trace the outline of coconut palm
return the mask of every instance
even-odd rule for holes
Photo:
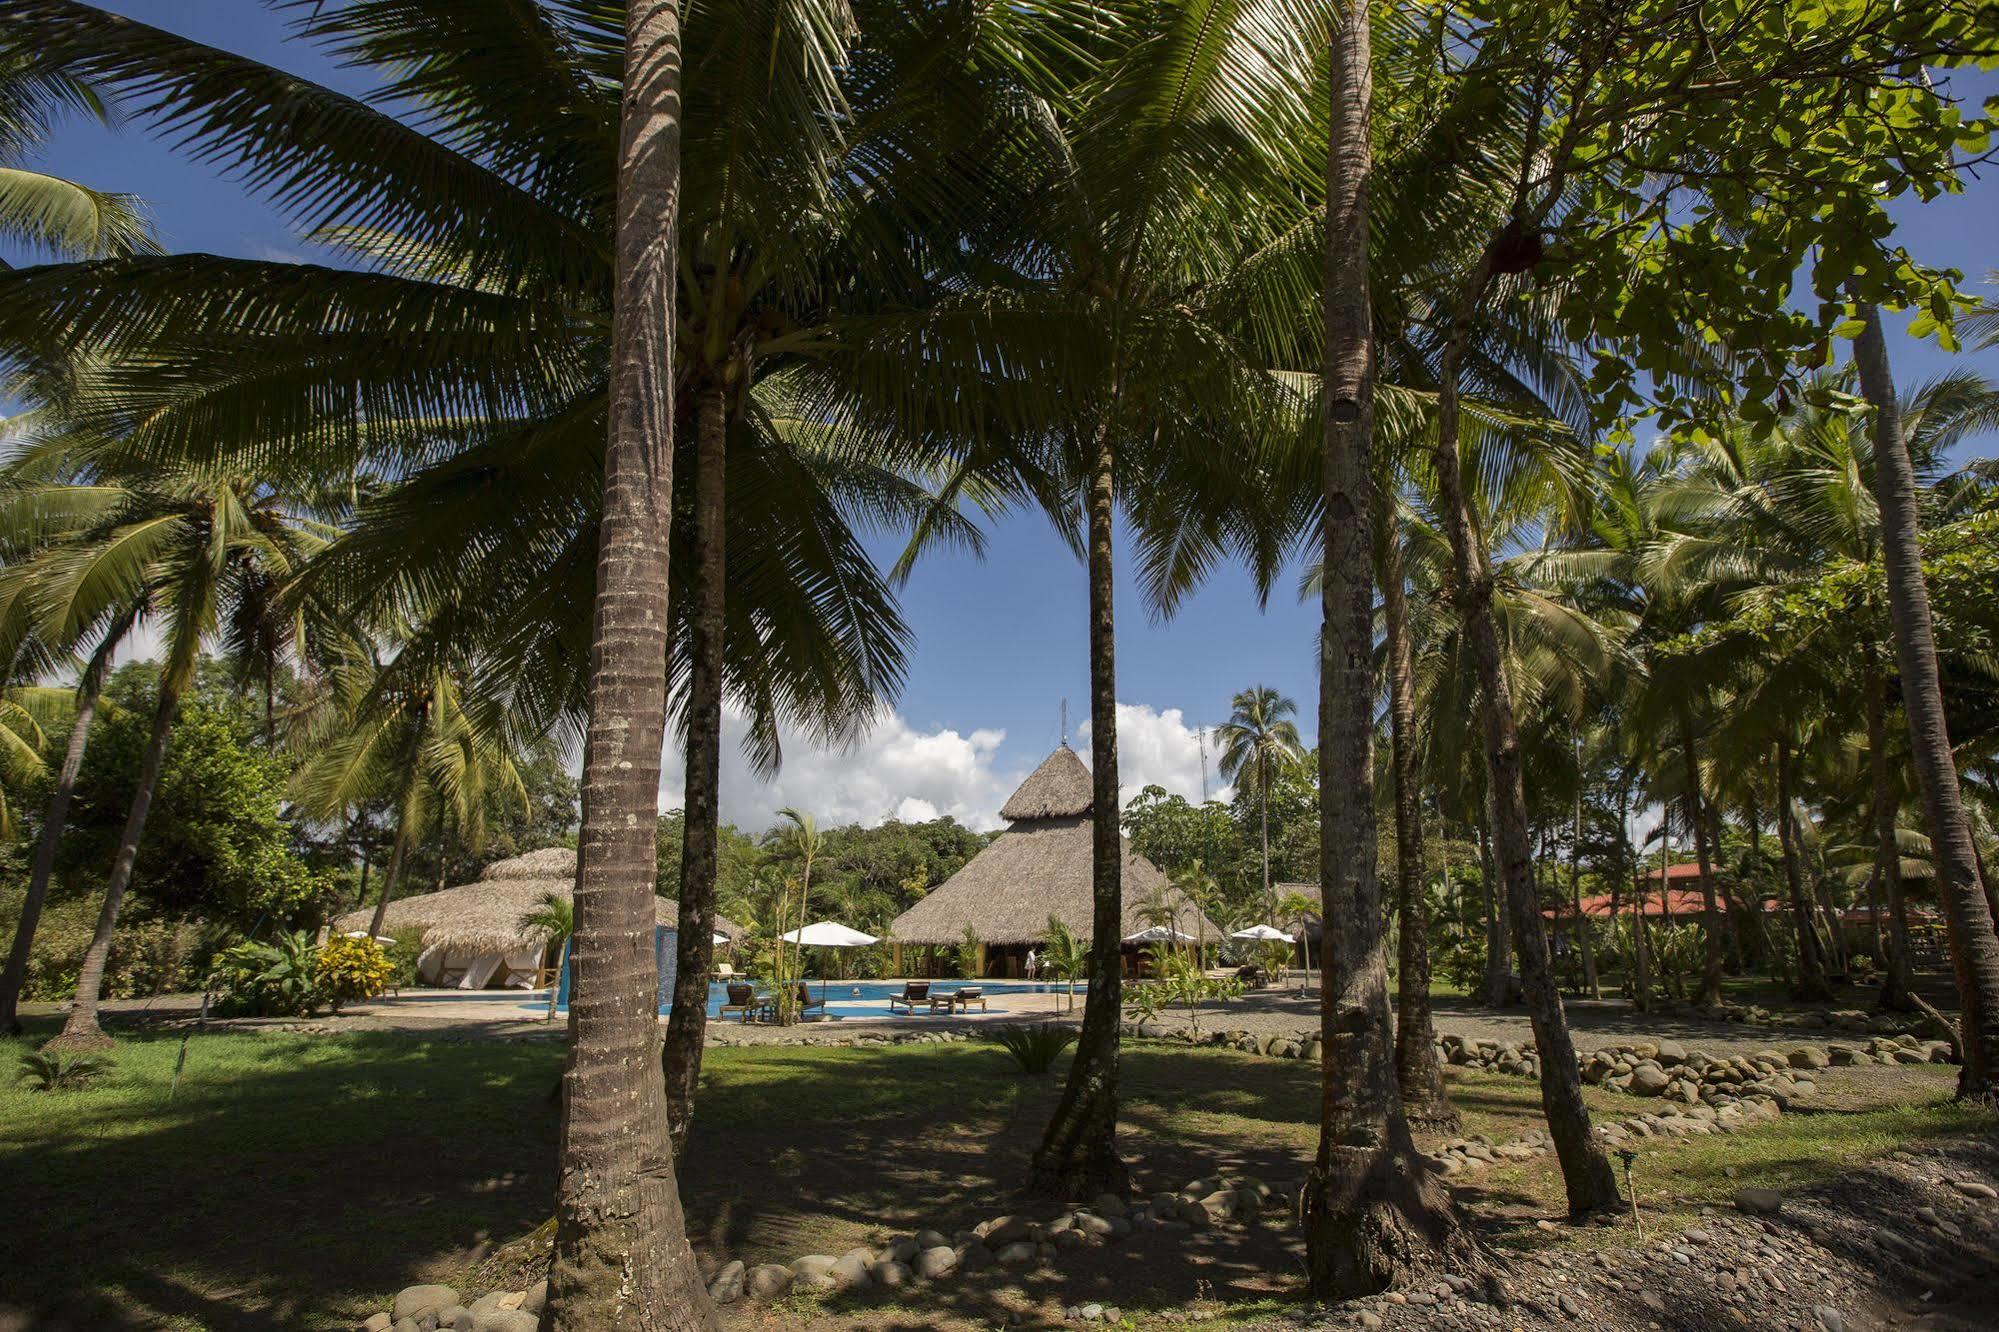
[[[1269,796],[1272,779],[1302,762],[1303,750],[1295,722],[1296,702],[1268,686],[1258,685],[1234,695],[1230,719],[1215,729],[1220,746],[1219,765],[1222,775],[1230,781],[1254,780],[1259,812],[1262,891],[1266,911],[1274,914],[1275,906],[1270,874]]]
[[[1958,1086],[1959,1097],[1999,1104],[1999,939],[1961,796],[1945,715],[1929,598],[1921,567],[1915,476],[1878,310],[1863,304],[1855,360],[1863,392],[1872,410],[1874,493],[1879,510],[1888,599],[1917,780],[1930,835],[1960,1003],[1962,1068]]]
[[[373,643],[345,634],[324,649],[321,670],[329,686],[328,704],[295,741],[308,755],[292,776],[291,791],[300,813],[315,819],[341,819],[369,804],[386,803],[393,812],[392,850],[369,933],[380,933],[387,909],[399,889],[413,842],[430,833],[442,858],[441,834],[448,821],[468,848],[476,851],[484,842],[489,809],[497,802],[515,802],[525,808],[527,795],[517,761],[518,736],[511,734],[500,706],[476,693],[483,674],[469,658],[441,665],[426,661],[413,670],[380,661]]]
[[[0,55],[0,239],[11,240],[32,251],[63,257],[101,257],[154,251],[156,244],[141,202],[133,195],[103,191],[25,166],[27,155],[46,140],[63,116],[80,113],[109,124],[111,117],[100,95],[89,83],[57,71],[42,70],[21,54]]]
[[[75,487],[48,481],[67,502],[82,494],[97,515],[45,551],[23,575],[33,584],[41,635],[50,642],[71,643],[86,639],[106,622],[136,613],[138,622],[155,624],[163,637],[158,700],[126,824],[112,864],[96,929],[81,963],[75,1001],[58,1041],[76,1049],[109,1045],[96,1019],[104,968],[180,699],[191,684],[201,652],[248,589],[266,579],[289,580],[323,544],[325,531],[295,498],[247,477],[173,472],[123,484],[91,479],[93,475],[139,475],[117,447],[72,450],[68,463],[80,477]]]
[[[1074,1007],[1074,992],[1076,980],[1089,974],[1090,950],[1063,921],[1052,915],[1048,918],[1045,942],[1040,960],[1041,972],[1051,979],[1065,981],[1067,988],[1067,1006],[1072,1011]]]

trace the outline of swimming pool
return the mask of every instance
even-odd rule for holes
[[[904,1013],[889,1014],[886,1001],[903,993],[906,982],[873,980],[827,980],[822,984],[817,978],[806,981],[813,999],[824,997],[828,1016],[881,1019],[892,1016],[901,1019]],[[984,993],[989,1014],[1005,1013],[1007,997],[1068,992],[1067,982],[932,980],[931,993],[940,997],[962,988],[978,988]],[[712,981],[708,988],[708,1016],[716,1019],[726,998],[726,983]],[[566,984],[558,999],[558,1009],[567,1009]],[[1075,987],[1079,1003],[1088,986],[1080,981]],[[662,1003],[658,1010],[663,1014],[671,1010],[671,1003]],[[927,1010],[918,1009],[917,1021],[928,1016]],[[768,991],[768,986],[758,985],[759,992]]]

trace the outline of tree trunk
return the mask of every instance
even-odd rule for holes
[[[1484,1000],[1489,1007],[1504,1007],[1509,1000],[1511,989],[1511,959],[1492,833],[1493,822],[1491,792],[1488,784],[1484,802],[1484,816],[1479,828],[1482,888],[1484,894],[1486,945]]]
[[[1088,554],[1092,777],[1092,868],[1093,902],[1089,984],[1079,1038],[1060,1102],[1029,1164],[1026,1191],[1032,1195],[1085,1201],[1105,1192],[1124,1194],[1129,1177],[1116,1143],[1121,1014],[1122,850],[1119,819],[1113,590],[1114,466],[1111,413],[1115,411],[1115,389],[1096,438],[1088,498]]]
[[[1875,903],[1887,893],[1887,917],[1881,971],[1881,1007],[1894,1012],[1913,1012],[1916,1003],[1910,995],[1916,980],[1909,958],[1909,906],[1901,882],[1901,844],[1895,840],[1895,808],[1900,805],[1887,760],[1887,681],[1870,661],[1860,687],[1867,691],[1867,767],[1873,778],[1873,814],[1875,821]],[[1878,909],[1875,913],[1875,930],[1881,932]]]
[[[1389,679],[1392,774],[1396,821],[1397,905],[1399,925],[1395,1045],[1396,1074],[1405,1114],[1418,1124],[1442,1130],[1454,1129],[1460,1120],[1443,1083],[1431,1007],[1431,966],[1428,944],[1429,916],[1423,882],[1423,831],[1420,801],[1421,782],[1416,740],[1413,667],[1399,534],[1395,529],[1393,504],[1385,501],[1380,506],[1380,520],[1387,528],[1379,543],[1384,555],[1382,587]]]
[[[1583,817],[1583,777],[1580,753],[1580,736],[1576,741],[1577,772],[1577,787],[1572,820],[1572,841],[1569,860],[1570,894],[1574,916],[1574,925],[1580,950],[1585,984],[1592,999],[1600,1000],[1602,996],[1589,923],[1582,911],[1580,887],[1580,853]]]
[[[1877,309],[1862,306],[1863,325],[1854,353],[1864,396],[1873,408],[1874,479],[1897,660],[1916,776],[1929,832],[1960,1005],[1961,1052],[1960,1097],[1999,1103],[1999,937],[1962,802],[1944,708],[1929,600],[1921,569],[1915,480],[1907,449]]]
[[[1319,783],[1323,970],[1320,1141],[1303,1200],[1310,1288],[1327,1301],[1365,1296],[1471,1252],[1446,1190],[1416,1152],[1398,1091],[1396,1052],[1388,996],[1383,909],[1377,871],[1373,770],[1373,601],[1372,398],[1375,373],[1368,290],[1368,196],[1370,171],[1371,37],[1366,0],[1346,0],[1332,58],[1333,86],[1326,239],[1322,622],[1319,680]],[[1435,1075],[1435,1051],[1426,1040],[1423,1053]],[[1415,794],[1398,790],[1398,812]]]
[[[617,190],[614,298],[604,502],[599,544],[572,957],[571,1034],[561,1125],[556,1227],[543,1332],[720,1328],[686,1236],[660,1076],[655,911],[657,788],[666,709],[674,326],[681,120],[681,23],[677,0],[641,0],[626,7],[626,52]]]
[[[1778,772],[1778,831],[1788,890],[1791,901],[1796,935],[1799,966],[1796,990],[1798,998],[1817,1001],[1829,1000],[1832,996],[1813,920],[1813,909],[1804,887],[1796,842],[1797,836],[1794,824],[1790,747],[1787,738],[1777,742]]]
[[[704,1045],[716,896],[726,588],[726,509],[727,405],[722,384],[710,381],[699,389],[694,412],[696,436],[693,517],[693,594],[696,599],[690,646],[683,840],[676,937],[677,972],[663,1050],[663,1064],[670,1128],[675,1155],[683,1154],[692,1119]]]
[[[1485,701],[1485,750],[1495,823],[1492,839],[1512,923],[1524,994],[1538,1050],[1543,1107],[1562,1170],[1572,1216],[1617,1206],[1621,1200],[1615,1176],[1599,1141],[1593,1135],[1575,1052],[1550,964],[1548,945],[1531,879],[1531,856],[1517,726],[1509,683],[1504,672],[1492,602],[1494,582],[1482,537],[1476,536],[1459,462],[1459,374],[1477,304],[1490,275],[1491,259],[1483,256],[1462,294],[1440,359],[1437,444],[1433,452],[1441,513],[1452,550],[1458,606]]]
[[[1269,780],[1267,766],[1267,755],[1258,751],[1258,773],[1260,792],[1260,830],[1262,885],[1266,919],[1274,919],[1275,908],[1271,885],[1268,806]]]
[[[87,669],[79,691],[78,707],[56,783],[37,842],[30,880],[4,972],[0,972],[0,1033],[17,1034],[22,1030],[18,1015],[18,1005],[63,828],[97,706],[101,681]]]
[[[1680,718],[1688,823],[1694,838],[1703,904],[1704,967],[1698,1002],[1704,1006],[1714,1006],[1721,1002],[1723,970],[1722,947],[1722,925],[1712,867],[1706,823],[1702,811],[1701,781],[1696,743],[1690,715],[1682,709]]]
[[[399,805],[390,862],[385,873],[382,893],[370,922],[369,933],[371,938],[380,936],[384,927],[385,914],[396,893],[407,857],[408,816],[403,806]]]
[[[48,1044],[62,1048],[84,1050],[108,1048],[112,1043],[99,1026],[98,1012],[105,969],[123,899],[129,885],[141,839],[178,708],[179,692],[169,686],[163,678],[151,731],[124,829],[115,855],[95,931],[81,962],[75,1000],[61,1033]]]

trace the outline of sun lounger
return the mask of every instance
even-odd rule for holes
[[[940,1006],[947,1012],[960,1012],[969,1013],[973,1004],[977,1005],[982,1012],[986,1011],[986,1001],[981,987],[962,987],[953,993],[934,997],[931,1001],[933,1011]]]
[[[824,1000],[813,998],[806,983],[800,982],[796,988],[799,1018],[804,1019],[816,1015],[822,1018],[826,1017],[826,1005]]]
[[[919,1005],[923,1006],[926,1012],[930,1010],[929,981],[907,981],[902,995],[892,996],[889,1001],[889,1008],[892,1013],[900,1011],[914,1015]]]
[[[732,1012],[739,1013],[743,1022],[748,1023],[763,1006],[757,1001],[754,986],[748,983],[729,983],[726,988],[726,1001],[718,1011],[718,1020],[725,1018]]]
[[[725,962],[715,964],[711,979],[725,982],[737,979],[737,974],[731,963]]]

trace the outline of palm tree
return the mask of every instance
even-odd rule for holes
[[[89,635],[92,628],[134,613],[158,624],[163,633],[161,672],[153,722],[124,830],[114,856],[96,928],[80,967],[75,1001],[57,1042],[66,1048],[103,1048],[111,1044],[96,1020],[104,969],[181,696],[192,683],[202,648],[247,589],[269,579],[290,579],[322,541],[323,533],[302,517],[292,498],[244,477],[169,473],[132,486],[83,481],[76,487],[53,487],[88,491],[99,515],[47,550],[25,576],[34,584],[43,638],[69,644]],[[116,447],[78,448],[68,462],[78,475],[132,473]]]
[[[1420,742],[1417,730],[1413,653],[1407,608],[1401,532],[1396,528],[1394,502],[1377,495],[1375,543],[1379,554],[1388,692],[1396,852],[1395,906],[1399,929],[1395,1045],[1397,1084],[1406,1116],[1425,1127],[1450,1130],[1460,1121],[1443,1082],[1430,1003],[1429,914],[1424,874]]]
[[[22,1030],[18,1014],[19,997],[26,981],[27,969],[73,792],[85,753],[112,655],[123,644],[138,614],[136,603],[111,616],[77,678],[74,694],[74,712],[64,753],[37,840],[28,886],[4,971],[0,971],[0,1033],[17,1034]]]
[[[1074,987],[1077,979],[1088,974],[1090,954],[1088,945],[1079,940],[1064,922],[1052,915],[1048,918],[1046,937],[1041,958],[1042,972],[1051,978],[1067,982],[1067,1006],[1072,1012],[1074,1007]]]
[[[555,969],[556,980],[550,983],[545,1020],[552,1020],[556,1011],[561,979],[566,972],[570,947],[575,928],[573,898],[550,892],[543,892],[535,906],[520,916],[516,924],[521,931],[541,935],[545,946],[557,949]]]
[[[797,1000],[784,965],[784,935],[788,923],[796,919],[792,929],[801,929],[812,889],[812,874],[816,863],[825,853],[825,840],[811,814],[788,806],[777,811],[784,823],[774,837],[774,844],[779,853],[798,867],[796,875],[798,912],[794,919],[789,912],[790,876],[786,877],[776,930],[775,954],[777,1001],[780,1021],[788,1023],[796,1018]]]
[[[1219,768],[1225,778],[1236,782],[1253,771],[1259,806],[1262,888],[1266,913],[1275,914],[1275,901],[1271,884],[1268,803],[1272,778],[1302,762],[1302,744],[1295,724],[1296,702],[1268,686],[1258,685],[1233,696],[1230,720],[1215,729],[1220,748]]]
[[[477,693],[485,674],[467,656],[446,664],[424,659],[403,667],[401,652],[385,665],[373,644],[351,635],[340,635],[322,651],[330,695],[320,717],[307,725],[299,743],[309,754],[294,774],[290,788],[301,814],[329,820],[381,801],[393,811],[392,849],[369,932],[377,935],[400,886],[411,848],[427,826],[440,834],[449,820],[470,850],[484,843],[489,808],[497,801],[526,805],[527,793],[517,761],[517,737],[510,733],[500,702]]]
[[[1028,1165],[1028,1192],[1076,1199],[1125,1190],[1128,1176],[1116,1146],[1121,976],[1119,966],[1122,872],[1116,718],[1114,535],[1119,497],[1141,527],[1187,530],[1178,499],[1229,483],[1221,459],[1251,456],[1282,393],[1223,326],[1235,314],[1200,293],[1226,293],[1233,270],[1301,215],[1286,156],[1304,136],[1311,79],[1311,36],[1291,37],[1286,7],[1252,4],[1222,12],[1192,7],[1134,7],[1121,15],[1114,49],[1080,84],[1037,100],[1032,120],[1053,149],[1042,180],[1013,216],[1022,301],[1041,314],[1039,346],[1063,349],[1052,381],[1067,386],[1072,411],[1049,430],[1053,484],[1035,492],[1084,556],[1087,569],[1093,804],[1092,979],[1077,1047],[1060,1100]],[[1083,34],[1086,44],[1101,48],[1111,28],[1102,25]],[[1175,472],[1201,477],[1194,487],[1165,480]]]
[[[653,945],[657,788],[666,717],[669,549],[672,509],[674,303],[681,136],[681,14],[675,0],[628,6],[616,186],[608,427],[591,661],[578,880],[574,896],[576,960],[554,1253],[544,1326],[553,1329],[718,1328],[718,1320],[687,1240],[669,1136],[664,1086],[657,1072],[657,957]]]
[[[1921,569],[1915,483],[1878,310],[1861,304],[1862,327],[1853,352],[1863,391],[1873,414],[1874,490],[1879,509],[1888,598],[1915,768],[1936,865],[1939,898],[1945,915],[1960,1005],[1962,1067],[1958,1087],[1959,1098],[1999,1103],[1999,941],[1960,792],[1945,714],[1928,592]]]
[[[86,81],[58,72],[41,70],[21,56],[0,56],[0,237],[57,256],[91,258],[150,252],[157,247],[142,204],[133,195],[106,192],[20,165],[31,149],[47,140],[61,115],[80,112],[108,124],[112,118],[96,90]]]

